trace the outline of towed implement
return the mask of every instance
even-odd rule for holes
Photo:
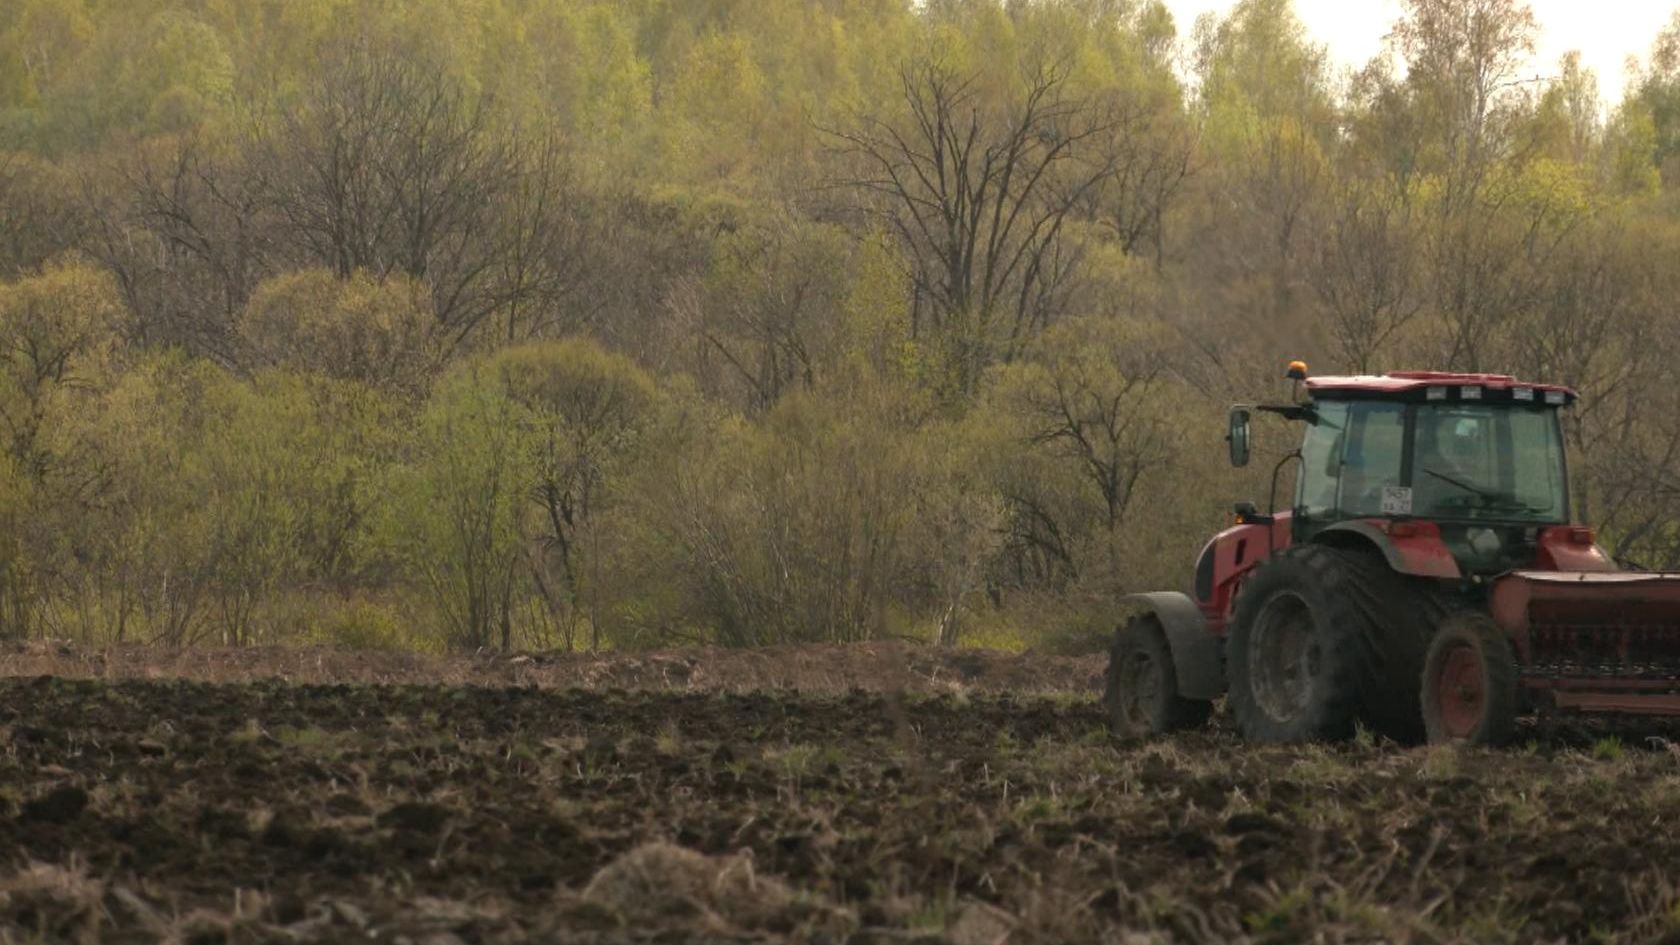
[[[1302,442],[1274,467],[1272,512],[1239,502],[1234,526],[1213,537],[1197,560],[1191,593],[1163,592],[1135,595],[1140,612],[1117,631],[1108,669],[1105,699],[1111,726],[1123,736],[1160,734],[1204,723],[1222,694],[1246,739],[1264,743],[1348,738],[1360,723],[1398,740],[1498,744],[1511,738],[1518,716],[1539,711],[1680,714],[1680,575],[1623,570],[1596,544],[1594,530],[1573,521],[1559,414],[1578,396],[1565,386],[1521,382],[1505,375],[1414,372],[1378,376],[1308,378],[1303,363],[1289,366],[1297,393],[1290,403],[1233,407],[1228,436],[1233,465],[1249,463],[1251,417],[1265,412],[1302,425]],[[1289,465],[1298,465],[1293,503],[1276,510],[1277,482]]]

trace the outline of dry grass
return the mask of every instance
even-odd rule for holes
[[[0,676],[116,680],[182,679],[223,683],[277,680],[301,684],[435,684],[669,691],[738,692],[788,689],[812,693],[843,693],[851,690],[961,693],[965,691],[1034,693],[1095,692],[1099,688],[1104,658],[977,650],[941,650],[913,644],[886,642],[840,646],[788,646],[746,650],[680,650],[632,654],[500,653],[448,656],[382,651],[350,651],[327,648],[163,649],[134,645],[88,648],[53,642],[0,643]]]

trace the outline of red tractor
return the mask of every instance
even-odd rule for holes
[[[1252,413],[1271,413],[1304,426],[1303,440],[1273,470],[1274,511],[1262,515],[1250,502],[1236,505],[1236,524],[1208,542],[1195,567],[1192,594],[1165,592],[1135,595],[1142,612],[1117,631],[1104,696],[1113,729],[1124,736],[1160,734],[1204,723],[1222,694],[1246,739],[1274,743],[1346,739],[1359,723],[1398,740],[1498,744],[1511,738],[1518,715],[1540,709],[1680,715],[1680,575],[1622,570],[1596,544],[1592,529],[1573,523],[1559,413],[1577,399],[1571,389],[1488,374],[1398,373],[1381,376],[1309,378],[1299,361],[1288,372],[1297,384],[1294,403],[1232,408],[1228,437],[1233,465],[1248,464]],[[1289,510],[1274,510],[1279,474],[1298,462],[1294,500]]]

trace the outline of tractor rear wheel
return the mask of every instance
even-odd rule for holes
[[[1139,616],[1133,618],[1117,631],[1107,671],[1104,700],[1111,732],[1121,738],[1139,738],[1160,735],[1205,724],[1211,714],[1212,702],[1184,698],[1179,695],[1176,668],[1163,630],[1155,617]]]
[[[1517,711],[1517,662],[1508,636],[1488,615],[1468,612],[1448,618],[1437,631],[1426,656],[1422,684],[1422,711],[1429,742],[1495,746],[1508,743],[1514,734]]]
[[[1231,709],[1246,739],[1277,744],[1350,738],[1361,715],[1382,723],[1383,733],[1403,738],[1406,718],[1415,717],[1416,695],[1411,691],[1417,670],[1414,662],[1403,687],[1404,714],[1383,711],[1394,695],[1386,669],[1397,633],[1410,629],[1395,612],[1405,608],[1404,587],[1378,556],[1368,553],[1309,544],[1286,548],[1256,570],[1239,591],[1226,650]]]

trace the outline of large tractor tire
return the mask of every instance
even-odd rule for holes
[[[1155,617],[1139,616],[1133,618],[1117,631],[1107,671],[1104,700],[1111,732],[1119,738],[1144,738],[1205,725],[1211,713],[1212,702],[1186,698],[1179,695],[1176,669],[1164,631]]]
[[[1424,731],[1418,709],[1418,682],[1427,636],[1424,600],[1375,553],[1304,544],[1283,551],[1258,568],[1244,584],[1235,607],[1227,648],[1231,709],[1246,738],[1267,744],[1341,740],[1351,736],[1360,720],[1379,733],[1403,742],[1420,741]]]
[[[1452,616],[1443,623],[1429,646],[1421,682],[1422,713],[1430,743],[1496,746],[1508,743],[1514,734],[1518,705],[1517,687],[1518,665],[1510,640],[1498,624],[1485,614],[1465,613]]]

